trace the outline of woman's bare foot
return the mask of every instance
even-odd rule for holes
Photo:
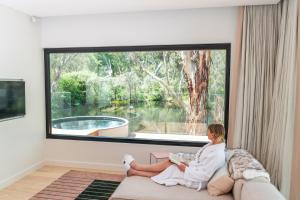
[[[135,171],[134,169],[130,168],[127,172],[127,176],[133,176]]]
[[[130,163],[130,167],[134,169],[136,169],[138,165],[138,163],[134,160]]]

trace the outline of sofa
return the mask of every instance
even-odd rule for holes
[[[260,163],[248,152],[242,149],[226,150],[226,163],[222,168],[218,169],[210,180],[207,186],[207,189],[198,191],[193,189],[178,185],[170,187],[157,184],[149,178],[137,176],[127,177],[123,180],[111,197],[110,200],[283,200],[285,199],[281,193],[277,190],[275,186],[271,184],[269,175]],[[247,177],[244,171],[260,172],[258,176]]]
[[[263,179],[256,179],[249,181],[242,180],[235,181],[233,188],[231,192],[220,196],[215,196],[209,195],[207,190],[196,191],[195,189],[191,189],[180,185],[169,187],[163,186],[158,184],[154,182],[148,178],[136,176],[126,177],[121,183],[109,200],[283,200],[285,199],[277,189],[272,184],[267,181]]]

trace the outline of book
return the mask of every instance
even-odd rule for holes
[[[179,165],[182,163],[180,162],[184,162],[182,158],[181,159],[178,155],[171,153],[169,155],[169,160],[173,163]]]

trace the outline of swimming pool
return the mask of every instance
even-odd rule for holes
[[[56,119],[52,120],[52,130],[53,134],[66,134],[71,135],[76,134],[87,135],[98,136],[127,137],[128,135],[128,120],[124,118],[107,116],[76,116],[72,117],[69,117]]]

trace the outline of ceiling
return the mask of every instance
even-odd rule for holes
[[[279,2],[281,0],[0,0],[0,4],[4,5],[32,16],[41,17],[57,16],[76,15],[96,14],[105,13],[137,12],[146,11],[173,10],[192,9],[210,7],[223,7],[230,6],[251,5],[274,4]]]

